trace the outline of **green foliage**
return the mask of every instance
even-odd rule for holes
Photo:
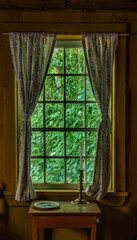
[[[46,127],[49,128],[57,128],[55,127],[60,128],[58,127],[62,128],[64,126],[63,117],[63,104],[51,103],[47,103],[45,106],[45,111]]]
[[[89,101],[95,101],[95,98],[93,92],[91,88],[91,84],[88,76],[86,79],[86,100]]]
[[[64,137],[63,132],[47,132],[46,135],[46,155],[49,156],[63,156],[64,154]]]
[[[48,76],[47,78],[46,76],[45,85],[45,100],[50,101],[59,101],[63,100],[63,78],[59,76]]]
[[[31,177],[33,182],[36,183],[43,183],[44,181],[44,159],[31,159],[31,163],[30,166],[31,164],[30,171]]]
[[[32,128],[39,128],[43,127],[43,104],[39,103],[38,102],[33,113],[31,117],[31,124]]]
[[[67,159],[66,164],[66,170],[67,174],[66,175],[66,179],[67,183],[77,183],[79,178],[79,170],[80,166],[79,159]]]
[[[80,144],[83,144],[83,156],[84,154],[84,133],[82,132],[66,132],[66,152],[67,156],[80,156]]]
[[[59,183],[64,182],[64,160],[60,159],[47,159],[46,162],[46,181],[50,183]]]
[[[66,104],[66,127],[71,128],[77,128],[84,127],[84,120],[83,116],[84,112],[84,104],[74,104],[74,103],[72,104],[68,103],[70,104]]]
[[[63,60],[64,52],[62,48],[55,48],[53,54],[49,68],[48,73],[50,74],[54,74],[52,73],[57,74],[62,74],[64,71]]]
[[[76,100],[84,100],[84,77],[78,76],[67,76],[66,79],[66,100],[71,100],[69,101]]]
[[[89,156],[90,158],[87,157],[87,182],[91,183],[93,179],[94,164],[94,160],[96,149],[97,135],[97,131],[88,132],[86,133],[79,131],[67,131],[66,133],[57,131],[48,131],[44,132],[34,130],[36,131],[32,131],[31,144],[31,155],[32,155],[30,172],[33,183],[40,183],[44,182],[44,170],[46,174],[46,182],[51,183],[63,183],[65,178],[65,164],[66,166],[66,183],[78,183],[80,163],[79,158],[74,158],[80,156],[80,144],[82,144],[83,148],[82,156]],[[47,103],[50,101],[63,101],[65,97],[66,101],[82,101],[86,98],[87,101],[94,101],[91,103],[66,103],[65,107],[66,123],[66,128],[81,128],[85,127],[90,128],[98,128],[101,118],[100,111],[95,101],[90,82],[88,77],[86,77],[86,95],[84,92],[84,85],[85,77],[81,76],[47,76],[45,80],[45,84],[36,107],[32,115],[31,120],[32,128],[64,128],[64,103]],[[66,72],[68,74],[81,74],[85,72],[83,48],[66,48],[65,56]],[[56,48],[54,51],[49,69],[48,74],[64,74],[64,48]],[[55,158],[58,156],[64,157],[64,150],[66,150],[66,155],[74,157],[69,159]],[[44,152],[49,158],[45,158],[45,170],[44,167]],[[86,113],[86,122],[84,119],[84,110]],[[65,148],[64,139],[66,139],[66,146]],[[86,138],[86,150],[84,142]],[[33,159],[35,155],[39,159]],[[64,94],[64,86],[66,91]],[[45,151],[44,148],[44,141],[45,143]],[[49,156],[54,156],[54,159]],[[47,102],[44,104],[45,99]],[[44,118],[45,120],[45,127],[44,124]],[[65,81],[65,87],[64,84],[64,79]],[[42,156],[42,158],[38,157]],[[84,167],[84,160],[83,165]]]
[[[43,137],[43,133],[38,131],[34,131],[33,133],[32,131],[31,142],[31,155],[34,156],[39,156],[44,155],[44,150],[43,139],[44,141]]]
[[[78,74],[84,73],[84,53],[82,48],[75,48],[69,49],[70,48],[66,49],[66,73],[69,74],[76,74],[80,73]]]
[[[97,132],[87,132],[86,136],[87,150],[87,156],[90,156],[95,157],[96,148],[97,138]]]

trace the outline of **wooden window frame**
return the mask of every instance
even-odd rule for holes
[[[64,73],[60,74],[47,74],[47,78],[49,76],[62,76],[65,82],[65,80],[66,76],[72,76],[83,77],[84,93],[84,98],[82,101],[74,100],[66,100],[66,96],[62,101],[52,101],[44,99],[37,102],[43,104],[43,121],[45,121],[45,113],[44,108],[45,104],[50,103],[57,103],[55,104],[62,103],[65,107],[68,103],[75,104],[83,104],[84,109],[83,110],[83,127],[77,128],[76,127],[70,128],[64,127],[60,128],[50,128],[42,127],[40,128],[36,127],[32,128],[32,132],[36,132],[39,131],[43,133],[45,139],[45,133],[49,131],[52,132],[56,131],[57,132],[65,132],[63,133],[72,132],[83,132],[84,134],[84,149],[86,149],[86,137],[87,133],[92,132],[97,132],[99,128],[92,128],[86,127],[86,104],[89,103],[96,103],[96,101],[90,100],[86,100],[86,78],[88,77],[88,73],[86,72],[85,61],[84,62],[84,71],[82,74],[78,73],[74,74],[67,74],[65,70],[65,65],[64,68]],[[60,189],[68,190],[66,189],[77,190],[78,188],[78,183],[51,183],[45,182],[46,178],[45,176],[46,174],[44,170],[44,182],[42,183],[34,183],[35,190],[46,189],[62,190]],[[67,38],[64,40],[57,40],[56,45],[55,43],[55,48],[64,48],[64,59],[65,57],[65,50],[68,48],[82,48],[82,41],[76,39],[74,40],[69,40],[68,42]],[[31,156],[32,159],[37,159],[42,158],[44,162],[44,169],[45,171],[45,167],[46,159],[50,159],[48,158],[55,159],[62,158],[64,161],[64,168],[66,168],[66,160],[74,158],[79,160],[79,156],[67,156],[65,150],[65,155],[61,156],[46,156],[45,150],[43,156]],[[83,185],[85,190],[85,188],[91,183],[87,183],[87,175],[86,168],[87,164],[87,159],[95,158],[95,156],[87,156],[86,151],[85,152],[84,156],[83,154],[84,170],[85,168],[84,175],[85,179]],[[64,133],[64,151],[66,148],[66,138]],[[63,114],[64,122],[64,123],[66,127],[66,114]],[[64,81],[64,85],[63,89],[65,94],[66,89],[65,87],[65,83]],[[65,112],[65,108],[64,106],[63,108],[63,112]],[[46,146],[46,144],[44,140],[44,146]],[[66,170],[64,170],[64,174],[66,174]],[[63,177],[65,177],[64,182],[66,179],[66,175]],[[43,89],[44,91],[45,87],[45,85]],[[65,58],[64,61],[65,63]]]
[[[114,176],[114,182],[115,182],[113,191],[108,192],[106,196],[103,201],[104,202],[108,203],[108,196],[110,201],[110,205],[121,205],[125,199],[128,194],[126,191],[126,129],[126,36],[119,36],[119,42],[118,47],[116,53],[116,68],[115,75],[115,100],[114,104],[115,108],[114,114],[115,122],[113,129],[115,137],[113,140],[114,150],[114,167],[115,171]],[[77,35],[73,37],[76,38],[83,33],[92,32],[108,32],[126,33],[127,29],[126,24],[122,23],[87,23],[42,23],[18,23],[3,23],[3,32],[11,32],[15,31],[30,32],[45,32],[45,30],[50,33],[55,32],[61,36],[66,35],[72,38],[72,35]],[[58,199],[61,198],[65,199],[77,195],[77,192],[71,191],[56,191],[50,190],[44,191],[40,190],[42,191],[38,191],[38,197],[47,196],[47,198],[54,199],[54,198]],[[10,191],[5,191],[4,194],[7,195],[11,195]],[[119,197],[119,202],[118,200],[114,201],[115,197]],[[17,183],[17,176],[13,176],[15,177]],[[18,163],[18,159],[16,159],[17,165]]]

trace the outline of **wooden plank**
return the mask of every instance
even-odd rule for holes
[[[17,139],[16,132],[16,121],[15,106],[16,108],[15,101],[15,80],[13,66],[11,59],[11,55],[8,36],[7,38],[6,36],[5,39],[2,35],[0,38],[0,64],[1,68],[0,81],[0,105],[1,113],[0,122],[1,126],[0,135],[0,145],[1,149],[0,154],[1,161],[0,170],[0,177],[1,181],[5,183],[5,189],[13,191],[16,187],[16,149],[16,143]]]
[[[68,216],[67,214],[63,216],[45,216],[46,215],[40,216],[33,216],[34,219],[35,217],[35,221],[37,228],[91,228],[94,221],[95,221],[96,217],[97,216],[83,216],[81,213],[81,216],[73,216],[72,214]]]
[[[0,8],[3,9],[21,9],[25,10],[26,9],[30,9],[53,10],[57,10],[61,9],[62,10],[67,9],[89,10],[116,9],[133,9],[133,10],[137,9],[137,5],[136,1],[132,1],[120,0],[122,1],[114,0],[110,0],[112,1],[106,0],[98,0],[94,1],[88,0],[90,1],[84,0],[73,0],[69,1],[63,0],[58,0],[58,2],[47,0],[46,1],[34,0],[9,0],[8,2],[4,0],[1,0],[0,4]]]
[[[130,21],[130,20],[133,15],[133,13],[121,13],[119,10],[116,15],[115,11],[91,11],[93,12],[87,11],[77,11],[72,10],[66,11],[68,10],[60,11],[62,10],[54,11],[43,11],[38,10],[36,11],[32,11],[28,9],[28,10],[25,11],[21,10],[14,10],[10,11],[6,10],[1,10],[0,13],[0,21],[4,23],[4,22],[17,23],[17,22],[24,23],[38,23],[36,24],[43,23],[83,23],[100,24],[104,24],[103,29],[104,29],[106,23],[117,23],[124,26],[125,22]]]
[[[125,191],[126,187],[126,171],[125,167],[126,161],[126,38],[121,38],[118,46],[116,60],[116,80],[115,87],[116,85],[115,96],[115,188],[116,186],[115,191]]]
[[[69,23],[50,23],[52,24],[46,23],[4,23],[2,26],[2,31],[3,33],[13,32],[29,32],[27,31],[34,32],[44,32],[60,34],[81,34],[89,32],[110,32],[125,33],[126,31],[125,24],[111,23],[102,24],[98,24],[84,23],[85,24],[79,23],[80,24],[73,23],[75,24]]]

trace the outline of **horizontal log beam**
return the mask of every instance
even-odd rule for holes
[[[137,8],[137,1],[129,1],[124,0],[122,1],[115,0],[111,0],[111,2],[107,0],[97,0],[93,2],[94,1],[88,0],[59,0],[56,4],[54,1],[50,0],[45,1],[37,0],[8,0],[10,1],[1,0],[0,3],[0,9],[24,9],[37,10],[35,9],[42,10],[67,10],[65,9],[72,10],[85,10],[89,11],[96,10],[121,10],[127,10],[125,9],[136,10]]]
[[[5,23],[1,26],[1,30],[3,33],[14,32],[24,32],[28,31],[33,32],[33,31],[53,33],[60,34],[81,34],[91,32],[110,32],[125,33],[126,31],[126,25],[121,23],[122,24],[108,24],[110,23],[102,24],[79,24],[65,23],[67,24],[61,23],[51,23],[53,24],[45,23]]]

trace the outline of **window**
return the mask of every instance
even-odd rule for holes
[[[68,188],[73,189],[77,188],[77,182],[79,177],[80,159],[79,161],[80,153],[80,144],[82,144],[83,152],[84,184],[92,183],[93,177],[95,150],[96,152],[96,146],[98,127],[101,119],[101,115],[94,97],[92,91],[85,63],[84,54],[81,41],[57,41],[43,89],[42,91],[34,112],[31,118],[32,127],[31,154],[31,177],[33,182],[36,183],[36,188],[59,188],[65,189]]]
[[[125,142],[126,136],[126,75],[127,68],[126,63],[126,37],[120,36],[115,56],[115,63],[113,79],[113,88],[110,107],[111,109],[112,129],[111,142],[111,177],[109,193],[105,197],[104,204],[109,203],[109,205],[122,205],[125,200],[125,196],[127,196],[126,189],[126,146]],[[70,39],[70,42],[75,39],[81,39],[81,33],[93,31],[94,32],[112,32],[127,33],[126,24],[114,24],[102,24],[98,23],[94,24],[76,24],[62,24],[61,32],[59,32],[60,36],[57,36],[58,39]],[[35,188],[42,199],[44,192],[40,190],[49,189],[57,187],[57,189],[62,186],[66,190],[66,186],[61,183],[57,184],[52,183],[44,184],[44,175],[41,179],[43,180],[38,179],[36,184],[34,180],[33,176],[39,176],[39,170],[46,164],[35,160],[39,160],[39,156],[33,154],[31,158],[31,176],[34,183]],[[63,194],[63,199],[71,200],[77,197],[77,193],[69,191],[51,191],[46,191],[46,199],[51,200],[51,192],[53,197],[57,200],[58,198],[61,199]],[[19,97],[15,100],[18,104],[18,113],[17,117],[18,125],[18,131],[16,131],[17,138],[19,139],[21,119],[22,119],[22,110]],[[52,22],[47,30],[51,31],[56,32],[57,25],[53,26]],[[70,189],[77,189],[77,185],[68,183],[67,187],[70,186]],[[18,150],[19,148],[19,141],[17,141],[16,147],[17,153],[17,157],[19,154]],[[16,156],[14,159],[14,166],[18,165],[18,159]],[[37,30],[38,32],[40,28],[44,33],[45,25],[41,28],[40,24]],[[38,127],[33,125],[32,133],[36,131]],[[32,25],[30,29],[27,24],[26,27],[27,31],[32,31]],[[10,180],[9,185],[11,189],[13,184]],[[19,24],[18,30],[19,32],[21,28],[21,24]],[[41,127],[40,127],[38,131],[43,132]],[[15,183],[17,180],[15,174],[14,181]],[[43,154],[41,160],[45,161]],[[24,28],[24,22],[23,24],[22,31]],[[66,36],[62,35],[66,32]],[[39,121],[35,119],[35,123]],[[43,174],[45,174],[44,169],[43,169]],[[79,46],[73,46],[76,48]],[[37,165],[35,164],[32,163],[37,163]],[[45,140],[43,137],[43,141]]]

